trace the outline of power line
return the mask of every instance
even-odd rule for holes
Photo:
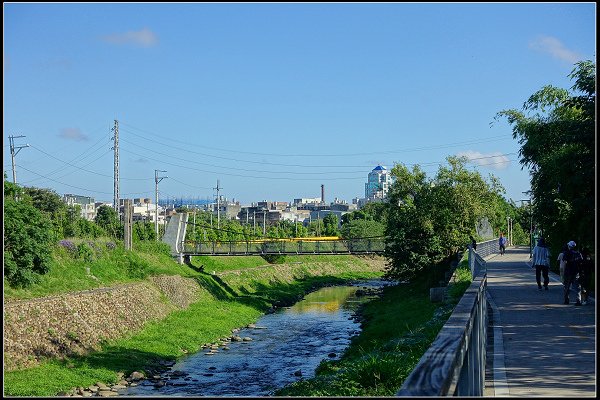
[[[93,148],[97,145],[104,139],[104,140],[107,138],[106,135],[102,135],[94,144],[86,149],[80,154],[71,160],[71,162],[75,162],[77,159],[81,157],[87,152]],[[63,146],[59,151],[60,155],[69,154],[70,154]],[[102,128],[98,128],[91,131],[94,133],[101,129]],[[32,162],[30,166],[36,165],[36,161]],[[98,151],[101,148],[97,148],[94,152]],[[85,158],[88,156],[84,157]]]
[[[108,175],[99,173],[95,171],[88,170],[80,166],[75,165],[57,158],[46,152],[32,145],[31,147],[36,150],[52,158],[69,166],[71,166],[79,170],[83,171],[100,176],[112,178],[113,176]],[[150,179],[148,178],[120,178],[126,180],[132,180],[145,181]],[[91,162],[90,164],[107,154],[112,150],[109,150],[103,154],[98,158]],[[74,170],[68,174],[75,172]],[[66,176],[64,175],[58,178]]]
[[[64,170],[69,166],[73,166],[79,169],[79,168],[83,168],[72,164],[78,160],[82,161],[102,149],[102,147],[99,147],[86,156],[83,155],[95,147],[99,144],[102,144],[102,140],[106,140],[107,136],[103,136],[91,146],[85,150],[80,154],[74,158],[70,162],[66,162],[57,158],[50,154],[42,151],[42,152],[50,157],[58,160],[67,165],[66,166],[57,168],[53,171],[49,172],[48,175],[54,175],[54,174]],[[109,152],[107,151],[97,158],[85,165],[86,166],[90,165],[102,157]],[[60,176],[59,179],[64,177],[75,171],[70,171],[72,172]],[[27,182],[28,183],[32,183],[40,178],[36,178]],[[42,150],[35,148],[40,151]]]
[[[337,154],[293,154],[271,153],[267,153],[240,151],[204,146],[165,137],[133,126],[129,124],[123,123],[125,125],[138,130],[169,141],[170,142],[176,142],[184,144],[188,146],[192,146],[232,153],[248,154],[252,155],[269,156],[294,157],[306,157],[310,156],[315,157],[342,157],[366,155],[403,153],[408,152],[436,149],[466,145],[471,144],[478,144],[493,141],[505,140],[507,136],[506,134],[494,136],[487,138],[480,138],[462,142],[456,142],[452,143],[412,148],[373,152]],[[143,137],[130,131],[128,132],[140,137]],[[512,134],[509,135],[512,139]],[[144,139],[151,140],[146,138]]]
[[[23,169],[33,174],[41,177],[51,181],[62,185],[79,189],[85,192],[90,192],[104,194],[112,194],[112,192],[107,192],[91,190],[88,188],[83,188],[65,183],[54,179],[43,175],[28,169],[24,167],[20,167]],[[128,196],[135,195],[152,193],[149,191],[146,191],[142,192],[135,192],[125,193],[125,195],[130,195]]]
[[[169,179],[173,181],[181,184],[195,189],[209,190],[213,189],[209,187],[200,187],[194,186],[184,182],[178,180],[172,177],[169,177]]]
[[[189,167],[171,163],[168,164],[178,167],[214,174],[220,174],[232,176],[256,178],[261,179],[275,179],[298,180],[313,180],[311,179],[296,179],[287,177],[283,178],[272,177],[260,177],[248,175],[243,175],[227,173],[220,171],[211,171]],[[263,170],[254,170],[242,168],[235,168],[239,171],[250,172],[255,172],[271,174],[302,175],[317,175],[322,176],[323,172],[303,172]],[[223,169],[231,169],[231,167],[227,167],[203,163],[198,162],[170,155],[146,148],[138,145],[138,147],[160,155],[188,163],[193,164],[212,166],[213,167]],[[514,153],[504,153],[504,154],[476,158],[472,158],[469,160],[478,160],[516,154]],[[409,166],[416,165],[424,166],[440,164],[444,162],[435,161],[437,162],[424,163],[404,164]],[[155,161],[159,161],[159,160],[128,150],[129,153]],[[357,177],[343,178],[345,177],[324,179],[328,180],[349,179],[364,179],[364,176]],[[337,174],[364,173],[364,171],[340,171],[335,173]],[[121,139],[123,141],[129,141]]]
[[[171,163],[163,160],[159,160],[142,155],[131,151],[127,151],[132,154],[150,159],[150,160],[159,162],[177,167],[211,174],[241,177],[248,178],[264,179],[287,180],[301,180],[310,181],[315,179],[307,178],[303,179],[301,178],[279,177],[266,177],[247,175],[234,174],[221,171],[209,171],[182,165]],[[340,178],[325,178],[319,177],[318,180],[349,180],[364,179],[364,177]]]
[[[144,147],[127,140],[121,138],[121,141],[132,144],[141,149],[145,150],[164,156],[174,159],[190,163],[212,167],[222,169],[227,169],[232,167],[228,166],[217,165],[188,160],[180,157],[177,157]],[[235,169],[250,172],[268,173],[271,174],[275,173],[282,174],[305,175],[322,175],[323,171],[315,172],[296,172],[292,171],[264,170],[257,170],[242,168],[237,168]],[[335,173],[342,174],[361,173],[365,171],[339,171]],[[190,151],[186,149],[177,148],[169,147],[172,149],[185,151],[198,154],[203,155],[203,154]],[[260,164],[267,164],[260,162],[253,162]],[[285,164],[277,164],[281,165],[290,166]],[[232,160],[235,161],[241,161],[239,160]]]

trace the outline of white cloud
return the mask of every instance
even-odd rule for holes
[[[136,46],[147,47],[152,47],[158,43],[158,38],[156,34],[147,28],[143,28],[142,30],[138,31],[131,31],[123,33],[118,33],[107,35],[102,38],[106,42],[119,45],[124,44],[131,44]]]
[[[87,141],[88,139],[87,135],[83,134],[80,129],[76,128],[64,128],[58,136],[61,138],[69,140],[80,141]]]
[[[469,151],[471,150],[457,153],[457,157],[466,157],[468,161],[476,164],[480,166],[487,167],[494,169],[500,170],[508,168],[510,164],[510,160],[506,156],[499,152],[485,154],[475,151]]]
[[[583,58],[578,53],[569,49],[565,47],[563,43],[557,39],[553,37],[547,36],[540,36],[529,43],[529,47],[535,50],[547,53],[556,58],[570,63],[575,63]]]

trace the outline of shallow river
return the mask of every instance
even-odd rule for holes
[[[338,359],[349,344],[351,337],[359,333],[360,329],[359,323],[352,318],[359,304],[373,298],[369,296],[356,295],[357,290],[380,288],[388,283],[376,279],[347,286],[326,287],[309,294],[295,305],[261,317],[255,324],[256,328],[244,328],[233,334],[243,338],[251,338],[251,341],[233,341],[227,345],[228,350],[221,347],[215,354],[207,355],[209,348],[180,360],[161,376],[165,386],[155,387],[156,381],[144,380],[138,386],[119,391],[121,395],[144,396],[269,396],[275,390],[295,381],[312,377],[317,366],[324,359]]]

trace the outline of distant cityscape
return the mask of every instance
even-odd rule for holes
[[[149,198],[132,198],[133,208],[133,220],[164,224],[179,209],[183,208],[200,211],[210,212],[224,219],[233,219],[248,223],[266,224],[270,225],[282,221],[298,222],[307,225],[312,221],[321,219],[331,213],[337,215],[340,221],[342,215],[359,209],[369,202],[380,202],[385,199],[394,179],[389,170],[384,166],[379,165],[368,173],[364,189],[365,197],[352,199],[352,204],[337,198],[328,203],[325,196],[325,186],[321,184],[321,196],[314,198],[295,198],[292,202],[265,200],[254,202],[248,205],[243,205],[234,198],[230,200],[220,194],[215,199],[194,197],[175,197],[159,198],[158,205]],[[102,202],[96,202],[94,198],[75,194],[64,194],[63,199],[67,205],[80,206],[82,218],[93,220],[96,215],[96,210],[103,205],[113,207],[114,203]],[[123,212],[125,199],[119,199],[119,210]]]

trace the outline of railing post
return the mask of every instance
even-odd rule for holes
[[[473,251],[472,245],[469,244],[468,249],[468,263],[471,273],[472,278],[476,277],[475,276],[474,254],[474,249]]]

